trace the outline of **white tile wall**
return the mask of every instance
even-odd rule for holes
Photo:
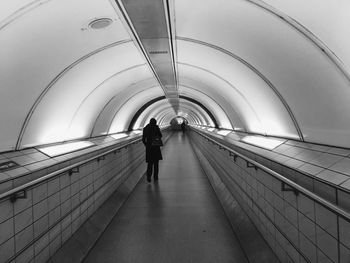
[[[50,254],[49,246],[48,246],[44,248],[40,253],[35,255],[35,263],[43,263],[47,262],[48,258],[49,260]]]
[[[317,262],[324,263],[334,263],[333,261],[320,250],[318,248],[317,253]]]
[[[44,183],[34,188],[33,193],[33,202],[34,204],[38,203],[44,199],[48,198],[47,197],[47,183]]]
[[[347,221],[341,218],[339,220],[339,232],[340,242],[349,249],[350,249],[350,222]]]
[[[350,250],[346,247],[342,245],[340,247],[340,263],[346,263],[350,262]]]
[[[322,229],[326,231],[334,237],[337,238],[338,233],[337,228],[337,216],[332,212],[328,210],[322,206],[318,204],[315,205],[316,222]]]
[[[316,244],[316,227],[315,223],[303,214],[299,212],[298,213],[298,219],[299,229],[302,234],[314,244]]]
[[[14,208],[13,204],[7,201],[3,201],[1,202],[0,203],[0,223],[7,220],[12,217],[14,212]]]
[[[33,206],[34,214],[34,221],[35,221],[41,218],[41,217],[47,213],[48,209],[48,201],[49,200],[45,199],[38,203]]]
[[[55,208],[49,212],[49,227],[53,226],[60,218],[61,214],[60,213],[60,208],[59,206]]]
[[[335,188],[328,184],[320,181],[314,180],[314,192],[323,198],[331,202],[336,203],[336,188]]]
[[[325,231],[320,227],[316,226],[317,241],[317,245],[320,250],[329,258],[334,262],[337,262],[338,256],[338,243],[336,239]]]
[[[55,193],[59,191],[60,187],[60,178],[56,178],[54,179],[49,181],[48,184],[48,195],[50,196]]]
[[[34,223],[34,236],[35,238],[39,237],[39,236],[47,231],[49,227],[49,219],[48,214],[46,214]]]
[[[59,235],[52,239],[50,239],[50,243],[49,248],[50,252],[50,256],[53,256],[61,246],[62,245],[61,240],[61,236],[59,233]]]
[[[32,208],[31,207],[27,209],[18,214],[14,217],[15,219],[15,232],[16,234],[21,231],[28,226],[32,224],[33,220]]]
[[[306,237],[301,233],[299,231],[299,236],[301,252],[312,262],[317,262],[317,248],[313,242],[312,242]]]
[[[347,254],[350,250],[350,223],[300,193],[296,195],[292,192],[281,192],[281,183],[275,179],[267,180],[265,175],[250,168],[246,168],[245,162],[238,159],[235,164],[228,156],[229,162],[221,160],[226,156],[220,154],[219,148],[210,145],[198,136],[191,137],[206,156],[209,162],[218,162],[225,167],[217,170],[220,176],[242,207],[255,223],[257,227],[274,250],[282,262],[350,262]],[[304,184],[326,199],[334,202],[338,201],[350,208],[349,194],[344,192],[336,192],[335,188],[323,182],[310,177],[305,182],[306,175],[295,173],[295,179]],[[328,165],[343,156],[336,158],[323,155],[322,160],[317,164]],[[230,174],[234,180],[226,180],[223,174]],[[321,174],[319,179],[326,180],[325,174],[330,174],[328,171]],[[315,147],[320,151],[330,150],[326,147]],[[317,170],[313,165],[308,168]],[[311,158],[310,152],[304,151]],[[283,169],[287,174],[291,171]],[[232,186],[228,184],[238,184]]]
[[[16,253],[17,253],[26,247],[33,239],[33,228],[34,227],[30,226],[15,235],[15,249]]]
[[[20,254],[16,259],[16,263],[27,263],[31,261],[34,257],[34,246],[31,246],[29,247]]]
[[[15,250],[14,246],[15,242],[13,236],[12,238],[8,240],[2,244],[1,243],[0,256],[0,262],[5,262],[13,255]]]
[[[14,204],[7,200],[0,204],[0,262],[4,262],[12,257],[13,262],[45,262],[81,225],[108,197],[122,181],[121,177],[128,176],[132,168],[144,163],[144,146],[139,143],[122,150],[118,153],[109,155],[105,160],[93,161],[81,168],[79,172],[69,176],[68,173],[62,174],[50,181],[37,186],[27,191],[27,199],[17,199]],[[40,177],[55,169],[61,169],[63,165],[56,165],[46,170],[46,165],[56,164],[57,160],[48,160],[43,162],[30,164],[26,166],[38,171],[28,175],[31,179]],[[34,151],[27,151],[29,158],[21,158],[26,161],[30,158],[38,160],[47,159],[47,157]],[[13,186],[13,180],[0,184],[0,192],[10,190]],[[69,165],[72,161],[65,161],[64,165]]]
[[[0,239],[0,244],[1,244],[11,238],[14,234],[14,218],[11,218],[5,221],[0,224],[0,234],[1,232]]]

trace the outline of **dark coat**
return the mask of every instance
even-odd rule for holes
[[[153,137],[162,137],[162,135],[158,125],[153,125],[149,124],[143,129],[143,133],[142,140],[143,142],[146,147],[146,162],[152,162],[160,160],[162,160],[162,156],[160,148],[160,146],[151,146],[152,138]]]

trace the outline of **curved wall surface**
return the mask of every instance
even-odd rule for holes
[[[9,151],[40,145],[62,142],[127,131],[135,115],[148,102],[165,95],[166,99],[153,103],[138,114],[133,129],[141,129],[154,115],[161,125],[167,125],[174,117],[181,116],[193,124],[238,130],[269,136],[274,136],[343,147],[350,147],[350,116],[350,54],[349,21],[350,3],[346,0],[333,1],[269,0],[174,0],[170,1],[168,23],[150,29],[140,26],[124,11],[122,1],[104,0],[5,0],[0,3],[0,81],[0,151]],[[166,49],[165,42],[140,41],[141,37],[145,38],[170,25],[170,49]],[[161,77],[175,74],[176,86],[171,88],[163,85]],[[163,58],[170,53],[173,60],[173,69],[165,66]],[[152,11],[141,10],[146,24]],[[169,94],[169,89],[178,92]]]

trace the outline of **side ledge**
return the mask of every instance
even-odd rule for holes
[[[249,218],[221,179],[219,173],[222,172],[220,167],[213,167],[208,160],[196,146],[192,142],[192,146],[202,166],[202,168],[207,176],[215,192],[223,207],[227,217],[238,240],[239,240],[241,247],[250,263],[259,263],[263,262],[276,263],[280,262],[253,223]]]

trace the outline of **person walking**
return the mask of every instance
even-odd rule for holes
[[[181,128],[183,133],[185,133],[186,127],[185,121],[184,120],[181,124]]]
[[[162,135],[159,127],[156,123],[156,119],[152,118],[149,123],[144,127],[143,132],[142,141],[146,148],[146,153],[147,171],[146,173],[148,182],[151,182],[152,172],[153,169],[154,181],[158,181],[159,164],[159,160],[163,160],[160,148],[161,145],[162,147],[162,140],[161,142]]]

